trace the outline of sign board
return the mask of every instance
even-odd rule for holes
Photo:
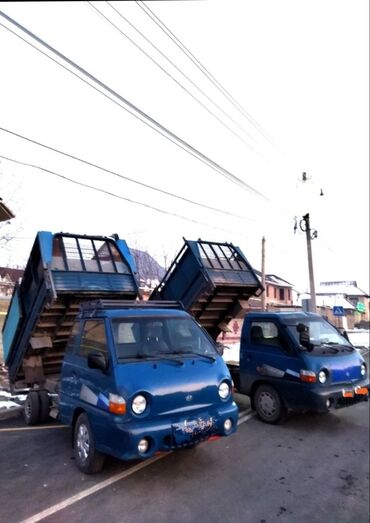
[[[365,305],[363,303],[359,302],[357,302],[356,309],[357,311],[361,313],[365,313],[366,311]]]
[[[343,316],[344,314],[344,310],[342,306],[333,306],[333,315],[336,316]]]

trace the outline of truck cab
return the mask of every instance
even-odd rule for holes
[[[193,446],[202,441],[232,434],[237,428],[238,410],[232,396],[232,385],[229,372],[213,341],[191,316],[176,303],[160,302],[100,301],[84,304],[74,324],[63,362],[59,395],[59,416],[61,421],[73,427],[76,465],[85,473],[97,472],[101,467],[106,454],[125,460],[149,458],[158,452]]]
[[[332,409],[348,406],[368,399],[369,383],[367,366],[361,355],[339,331],[317,313],[292,313],[249,313],[245,318],[241,336],[239,365],[230,363],[229,367],[237,389],[251,398],[252,406],[263,421],[273,423],[279,422],[287,411],[305,411],[328,412]]]

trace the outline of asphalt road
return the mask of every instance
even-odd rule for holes
[[[23,521],[66,522],[71,523],[85,521],[92,523],[113,522],[136,523],[240,522],[255,523],[288,522],[369,523],[369,402],[326,415],[309,414],[291,416],[283,425],[269,426],[250,416],[240,425],[237,433],[231,437],[203,444],[195,449],[180,451],[159,456],[156,461],[124,463],[111,459],[102,473],[95,476],[85,476],[78,471],[73,462],[69,429],[54,423],[50,428],[26,428],[20,418],[2,421],[0,427],[0,463],[1,477],[0,500],[0,521],[6,523]],[[238,401],[243,409],[248,408],[248,400],[238,395]],[[39,513],[49,509],[49,515]]]

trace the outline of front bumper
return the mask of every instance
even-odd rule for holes
[[[204,441],[230,435],[236,431],[238,418],[238,407],[233,401],[219,408],[190,414],[187,417],[184,413],[175,418],[160,420],[137,420],[130,422],[124,422],[119,417],[114,417],[109,425],[93,428],[97,450],[116,457],[122,460],[139,459],[146,459],[159,452],[164,452],[180,448],[192,447]],[[139,440],[146,439],[149,445],[146,453],[139,453],[138,448]],[[232,421],[230,430],[225,431],[224,422],[228,419]]]
[[[318,412],[327,412],[330,410],[337,409],[353,405],[368,400],[369,394],[369,380],[364,380],[355,384],[348,385],[344,384],[326,387],[325,386],[312,388],[306,385],[304,391],[300,396],[300,400],[294,405],[287,405],[294,410],[312,410]]]

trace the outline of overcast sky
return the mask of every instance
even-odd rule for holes
[[[86,2],[0,3],[1,10],[120,95],[120,100],[101,88],[105,96],[75,76],[78,72],[1,16],[0,21],[0,127],[82,159],[116,173],[221,212],[175,198],[66,157],[0,130],[0,156],[45,168],[46,171],[0,159],[0,195],[17,216],[1,233],[16,236],[0,251],[0,265],[22,265],[26,261],[37,230],[108,235],[116,232],[133,247],[149,251],[160,263],[169,262],[182,245],[182,238],[233,242],[240,247],[255,268],[261,269],[261,237],[266,236],[266,270],[292,282],[300,292],[309,288],[305,234],[298,229],[294,235],[294,221],[309,211],[312,228],[319,232],[312,244],[316,285],[322,280],[357,280],[360,287],[369,292],[369,0],[151,1],[146,5],[194,55],[240,105],[238,110],[172,41],[136,2],[93,3],[105,18]],[[146,124],[126,110],[122,97],[184,141],[177,145]],[[215,170],[183,149],[186,142],[224,170]],[[111,195],[72,183],[66,177],[116,195]],[[64,68],[26,43],[24,39],[62,64]],[[302,171],[307,173],[308,182],[302,183]],[[147,52],[146,56],[127,37]]]

